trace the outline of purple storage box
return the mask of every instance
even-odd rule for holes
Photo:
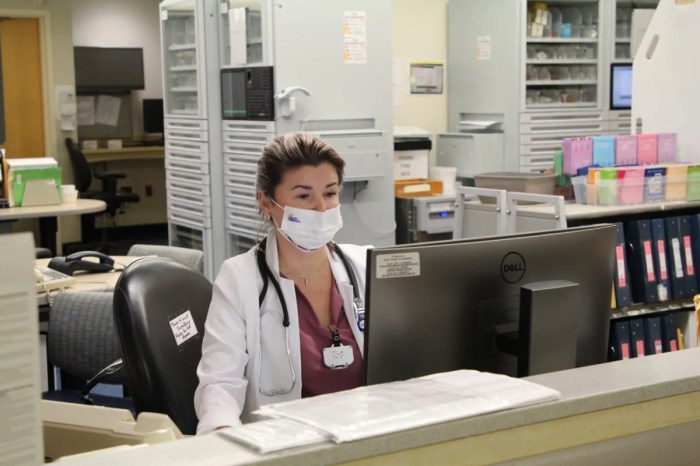
[[[565,138],[562,145],[563,157],[563,173],[567,175],[576,175],[579,168],[591,166],[593,162],[592,141],[587,138]]]
[[[652,165],[657,163],[658,157],[657,153],[658,141],[657,134],[639,134],[637,137],[637,161],[639,165]]]
[[[637,135],[619,135],[615,137],[615,165],[637,165]]]
[[[676,133],[659,133],[657,136],[657,149],[658,163],[671,162],[677,162],[677,137]]]

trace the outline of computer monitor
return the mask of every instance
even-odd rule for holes
[[[143,113],[143,129],[145,134],[162,134],[164,131],[164,114],[163,99],[143,99],[142,103]]]
[[[610,91],[610,110],[626,110],[631,109],[632,103],[632,64],[611,64]]]
[[[551,280],[567,280],[578,284],[578,301],[571,301],[579,307],[570,338],[576,338],[574,367],[606,362],[613,277],[615,228],[609,224],[513,235],[374,248],[368,251],[366,275],[365,372],[367,384],[389,382],[459,369],[470,369],[516,375],[517,359],[495,347],[498,325],[518,322],[521,287],[527,284]],[[561,332],[556,327],[550,332]]]

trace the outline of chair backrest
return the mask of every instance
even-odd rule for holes
[[[128,256],[147,256],[154,255],[159,257],[170,258],[194,270],[203,272],[204,254],[202,250],[191,249],[173,246],[142,244],[133,244],[127,253]]]
[[[168,414],[183,433],[194,434],[198,423],[194,407],[194,393],[198,383],[196,369],[200,359],[205,320],[212,294],[212,285],[203,275],[171,259],[159,258],[144,258],[133,263],[125,269],[116,285],[114,295],[114,316],[123,351],[123,357],[135,407],[137,412],[147,411]]]
[[[113,294],[109,292],[65,292],[55,295],[49,322],[47,345],[48,357],[53,364],[74,377],[87,381],[105,367],[121,357],[121,351],[113,316]],[[103,378],[102,382],[122,384],[125,382],[124,371]]]
[[[83,192],[88,191],[92,180],[92,174],[90,166],[76,141],[71,138],[65,138],[65,144],[70,156],[74,177],[74,182],[77,192]]]

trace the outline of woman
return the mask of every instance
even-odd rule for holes
[[[347,245],[337,246],[330,241],[342,225],[339,202],[339,193],[343,178],[344,163],[335,150],[318,138],[307,134],[295,133],[278,137],[264,149],[258,164],[257,195],[260,209],[272,229],[263,242],[249,251],[226,261],[217,276],[204,334],[201,360],[198,368],[199,384],[195,394],[195,406],[199,420],[198,433],[253,420],[251,413],[262,405],[353,388],[361,385],[363,337],[358,325],[353,293],[358,297],[364,297],[366,247]]]

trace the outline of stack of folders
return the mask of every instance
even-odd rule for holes
[[[617,319],[612,322],[609,343],[609,360],[621,360],[683,349],[684,343],[674,313],[665,313],[627,319]]]
[[[615,224],[617,230],[615,272],[615,297],[618,308],[624,308],[634,304],[647,304],[671,301],[690,302],[700,288],[700,280],[694,266],[700,259],[700,214],[685,216],[638,220]]]
[[[54,158],[46,157],[38,158],[5,158],[4,168],[5,174],[4,178],[8,201],[10,206],[26,206],[59,204],[61,200],[61,169]]]
[[[622,309],[635,304],[663,303],[669,301],[682,304],[689,303],[700,289],[700,279],[695,269],[695,264],[700,262],[700,214],[630,221],[616,224],[617,231],[614,294],[616,306]],[[609,360],[616,360],[676,350],[683,347],[682,334],[671,311],[664,311],[656,314],[614,320],[611,327]]]

